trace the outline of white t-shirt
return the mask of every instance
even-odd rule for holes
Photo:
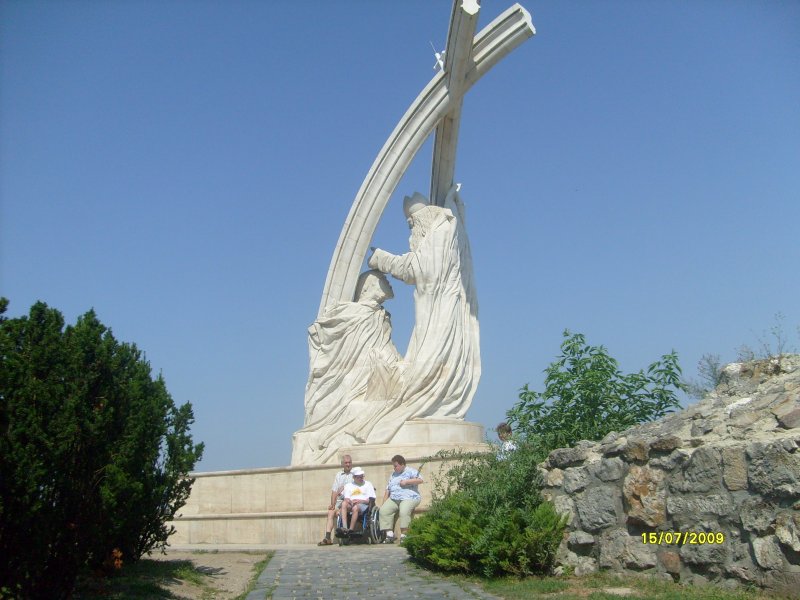
[[[376,493],[373,485],[368,481],[364,481],[364,483],[358,486],[355,482],[347,483],[345,486],[343,493],[344,498],[354,500],[362,500],[367,501],[371,498],[376,498]]]

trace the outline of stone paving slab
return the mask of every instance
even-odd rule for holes
[[[457,599],[472,598],[486,600],[500,600],[495,596],[488,594],[473,584],[460,585],[451,580],[420,569],[410,562],[406,550],[398,545],[353,545],[344,547],[333,546],[327,547],[286,548],[278,549],[260,576],[255,587],[245,600],[289,600],[363,600],[374,596],[389,600],[412,599]]]

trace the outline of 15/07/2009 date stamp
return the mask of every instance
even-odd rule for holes
[[[641,534],[643,544],[664,545],[681,545],[685,544],[692,545],[721,544],[725,542],[725,535],[721,532],[703,532],[685,531],[681,532],[666,531],[646,532]]]

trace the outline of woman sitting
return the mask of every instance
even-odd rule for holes
[[[395,519],[399,512],[400,541],[404,539],[411,520],[412,514],[421,501],[421,496],[418,490],[418,485],[424,482],[418,470],[407,466],[404,457],[396,454],[391,460],[393,467],[393,472],[388,482],[379,514],[381,531],[385,534],[384,543],[394,543],[394,528]]]

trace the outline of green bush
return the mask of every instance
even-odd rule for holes
[[[454,493],[434,502],[428,512],[412,520],[404,545],[412,557],[423,566],[437,570],[452,572],[470,573],[477,570],[479,557],[471,551],[471,545],[480,533],[480,528],[474,519],[475,511],[475,503],[464,493]]]
[[[517,433],[517,449],[507,454],[439,453],[450,463],[443,477],[435,483],[431,511],[412,522],[405,544],[411,556],[422,565],[440,570],[479,574],[489,577],[506,574],[518,576],[545,574],[551,569],[566,526],[566,518],[557,514],[552,504],[540,498],[541,481],[537,466],[553,449],[570,446],[581,440],[596,440],[615,430],[620,431],[638,423],[659,418],[679,405],[676,394],[681,388],[680,369],[674,352],[651,364],[646,371],[624,375],[604,347],[587,346],[584,336],[565,331],[561,355],[546,371],[546,390],[541,394],[523,387],[519,402],[507,413]]]
[[[488,518],[479,535],[472,541],[471,551],[480,556],[479,562],[482,574],[488,577],[503,575],[526,576],[549,573],[560,543],[562,539],[567,517],[558,515],[551,502],[542,502],[533,510],[516,508],[502,507]]]
[[[412,521],[405,544],[411,557],[424,566],[437,570],[494,576],[506,574],[521,576],[547,573],[551,567],[565,527],[565,522],[555,511],[551,503],[542,501],[539,492],[541,482],[536,466],[542,459],[540,451],[533,445],[524,443],[505,459],[494,453],[472,454],[453,452],[439,453],[450,465],[436,484],[430,511]]]
[[[542,453],[537,445],[522,441],[516,449],[507,459],[498,452],[470,453],[458,451],[442,451],[436,455],[446,460],[447,467],[434,483],[433,494],[435,499],[456,492],[461,492],[469,496],[479,510],[493,510],[499,506],[506,506],[532,509],[540,504],[540,475],[537,466],[547,455]]]
[[[202,453],[202,444],[193,444],[188,430],[194,419],[189,403],[176,407],[161,377],[152,378],[150,367],[134,345],[119,343],[91,310],[65,329],[62,314],[42,303],[34,304],[27,317],[4,319],[7,300],[0,301],[0,437],[0,557],[0,588],[15,597],[68,598],[80,567],[98,567],[110,559],[133,561],[152,548],[164,545],[172,529],[165,524],[185,502],[192,482],[186,477]]]

